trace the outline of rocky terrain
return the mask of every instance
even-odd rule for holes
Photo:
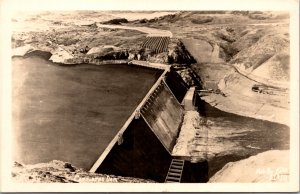
[[[23,165],[19,163],[15,162],[12,169],[12,177],[14,182],[25,183],[124,183],[128,182],[133,183],[152,183],[154,181],[135,178],[128,177],[124,177],[109,175],[90,173],[76,167],[69,163],[56,160],[46,163],[41,163],[33,165]]]
[[[128,23],[127,19],[117,18],[109,14],[109,16],[104,14],[102,17],[96,18],[92,13],[86,12],[77,12],[63,13],[57,12],[52,17],[50,13],[45,12],[38,18],[34,15],[25,15],[20,22],[17,16],[12,20],[13,24],[12,44],[13,52],[13,56],[21,56],[34,50],[39,50],[49,52],[53,55],[50,60],[57,63],[70,64],[90,63],[101,64],[105,61],[120,61],[122,62],[135,59],[158,63],[169,63],[190,64],[195,60],[186,52],[183,44],[176,38],[172,38],[168,47],[167,52],[159,53],[155,53],[142,47],[141,46],[145,40],[146,35],[164,36],[164,32],[160,34],[161,30],[149,29],[145,28],[137,29],[133,27],[123,27],[119,25]],[[90,21],[82,22],[78,16],[89,17]],[[74,20],[70,20],[70,15],[74,15]],[[23,29],[25,25],[29,32]],[[167,35],[171,36],[170,32],[166,31]],[[120,26],[114,26],[109,24],[118,25]],[[48,26],[43,28],[40,26]]]
[[[192,64],[192,68],[201,78],[203,82],[203,87],[208,90],[213,90],[214,92],[206,93],[202,99],[214,106],[222,110],[245,116],[249,116],[262,119],[289,125],[289,82],[290,78],[289,27],[289,14],[286,12],[232,11],[205,11],[193,12],[183,11],[171,15],[159,17],[151,20],[143,20],[135,23],[140,26],[144,25],[171,31],[174,37],[179,38],[184,44],[186,48],[192,55],[196,59],[197,63]],[[221,91],[224,95],[216,95],[216,91]]]

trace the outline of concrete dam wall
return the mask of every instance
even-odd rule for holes
[[[182,120],[183,114],[183,110],[179,103],[168,87],[163,80],[157,87],[153,94],[150,96],[141,110],[142,116],[148,125],[164,146],[167,150],[171,153],[177,138]]]

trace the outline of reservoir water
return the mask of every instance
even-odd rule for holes
[[[26,164],[32,164],[44,162],[48,162],[52,160],[60,160],[71,163],[76,166],[88,170],[98,158],[103,151],[115,135],[158,78],[162,72],[158,70],[144,68],[125,65],[105,65],[99,66],[87,64],[72,66],[62,66],[55,64],[40,56],[35,55],[28,57],[18,57],[12,59],[13,78],[12,82],[13,90],[12,98],[13,122],[13,160]]]

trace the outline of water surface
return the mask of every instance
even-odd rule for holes
[[[59,66],[39,56],[31,56],[26,58],[13,58],[12,62],[13,68],[13,126],[14,148],[14,160],[27,164],[32,164],[50,161],[54,159],[70,162],[78,167],[89,169],[97,159],[121,127],[155,82],[160,75],[161,71],[150,69],[124,65],[107,65],[99,66],[86,64],[74,66]]]

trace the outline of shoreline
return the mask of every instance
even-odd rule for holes
[[[53,56],[53,54],[49,51],[48,51],[40,49],[29,50],[29,49],[23,54],[12,54],[11,58],[18,57],[25,57],[38,56],[45,59],[50,61],[55,64],[65,66],[73,66],[83,64],[103,65],[112,64],[128,64],[129,60],[102,60],[102,61],[98,59],[98,61],[94,60],[94,63],[91,59],[87,58],[73,58],[71,59],[75,61],[77,60],[81,60],[83,61],[74,62],[72,63],[65,60],[69,60],[67,59],[61,59],[64,61],[60,62],[56,62],[52,60],[50,60],[51,56]],[[24,47],[26,47],[25,45]],[[18,48],[20,48],[19,46]]]
[[[171,66],[170,64],[156,63],[152,63],[148,61],[124,59],[106,60],[96,59],[85,57],[80,58],[80,57],[64,59],[62,57],[62,60],[58,62],[58,61],[51,60],[51,57],[55,54],[53,54],[49,51],[38,49],[30,50],[33,48],[25,46],[25,47],[29,48],[21,55],[22,54],[12,54],[11,58],[20,57],[25,57],[25,58],[33,56],[37,56],[49,61],[57,65],[64,66],[73,66],[87,64],[100,66],[101,65],[108,65],[115,64],[126,65],[133,66],[131,65],[137,66],[142,68],[146,68],[164,70],[170,67]]]
[[[141,68],[154,68],[156,67],[152,67],[133,63],[131,62],[135,60],[104,60],[84,58],[74,58],[70,60],[74,60],[74,62],[73,63],[64,61],[65,62],[55,62],[51,60],[49,60],[53,54],[45,49],[36,49],[32,50],[31,51],[32,47],[28,47],[31,45],[25,45],[24,48],[29,49],[22,55],[12,55],[12,58],[17,57],[23,57],[38,56],[50,61],[51,62],[56,65],[63,66],[69,66],[73,67],[74,66],[86,64],[99,66],[102,65],[106,65],[117,64],[126,65],[133,66],[131,65],[137,66]],[[211,95],[201,99],[221,110],[230,113],[236,114],[242,116],[244,116],[261,120],[269,121],[280,124],[285,124],[283,125],[289,126],[289,122],[279,120],[270,116],[271,115],[266,115],[262,116],[262,115],[257,116],[257,115],[252,113],[251,111],[247,113],[243,111],[237,110],[232,109],[226,106],[219,103],[219,98],[218,96]],[[143,61],[141,62],[146,62],[147,64],[147,61]],[[210,100],[211,98],[216,100]],[[217,105],[214,104],[217,103]],[[226,99],[229,100],[231,99]]]

